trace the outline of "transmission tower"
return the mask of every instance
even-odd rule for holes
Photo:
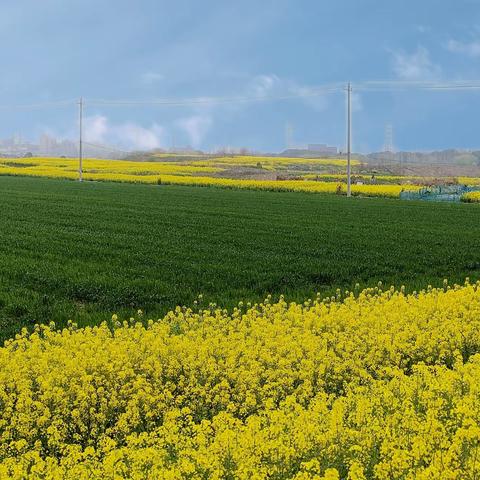
[[[384,148],[383,147],[384,155],[384,167],[387,160],[390,164],[393,161],[394,157],[393,134],[393,128],[392,124],[388,123],[385,127],[385,131]]]
[[[390,123],[386,125],[385,130],[384,151],[386,153],[392,153],[394,152],[393,141],[393,127]]]

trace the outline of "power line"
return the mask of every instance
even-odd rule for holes
[[[360,82],[355,85],[356,90],[367,91],[384,91],[407,90],[409,89],[414,90],[480,90],[480,82],[476,81],[462,81],[436,82],[414,81],[399,81],[391,80],[389,81],[372,81]]]
[[[155,100],[135,101],[137,100],[118,100],[92,99],[88,100],[89,105],[102,106],[180,106],[213,105],[235,103],[274,101],[315,97],[330,93],[340,92],[345,90],[344,84],[330,84],[311,88],[301,93],[296,93],[284,95],[229,97],[201,97],[186,99],[174,99],[170,98]],[[480,82],[443,82],[397,81],[369,81],[352,84],[352,88],[358,91],[391,91],[408,89],[425,90],[480,90]]]
[[[78,104],[78,100],[75,99],[71,100],[55,101],[38,103],[26,104],[14,104],[10,105],[4,104],[0,104],[0,109],[13,109],[11,110],[20,109],[33,109],[40,108],[55,107],[70,106]]]
[[[104,150],[106,151],[115,152],[126,154],[131,154],[132,152],[133,151],[124,150],[114,147],[86,142],[87,141],[82,141],[83,145]]]
[[[334,87],[322,88],[320,87],[303,93],[295,94],[272,96],[256,96],[234,97],[202,97],[187,99],[166,99],[141,101],[129,100],[108,100],[98,99],[88,100],[88,105],[99,106],[181,106],[210,105],[256,102],[286,100],[293,99],[317,97],[329,93],[338,92],[342,91],[344,87]]]
[[[213,105],[239,103],[274,101],[317,97],[325,94],[345,91],[345,83],[322,84],[311,88],[307,88],[300,92],[281,95],[261,95],[220,97],[170,98],[146,100],[84,99],[84,105],[101,106],[182,106]],[[480,81],[453,81],[441,82],[407,81],[385,80],[387,81],[365,81],[352,84],[352,88],[358,91],[390,91],[410,89],[415,90],[448,90],[452,91],[459,90],[480,90]],[[66,100],[54,101],[25,104],[0,104],[0,109],[29,109],[70,106],[78,104],[78,99],[68,99]]]

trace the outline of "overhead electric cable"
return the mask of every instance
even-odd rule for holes
[[[217,97],[171,98],[144,100],[112,99],[84,99],[84,105],[99,106],[198,106],[203,105],[207,106],[212,105],[264,102],[316,97],[335,92],[345,91],[345,83],[335,83],[302,89],[297,93],[291,93],[280,95],[260,95]],[[352,84],[352,89],[358,91],[369,91],[386,92],[401,90],[422,90],[439,91],[480,90],[480,81],[453,81],[441,82],[407,81],[387,80],[385,81],[362,81]],[[29,109],[70,106],[79,103],[76,99],[58,101],[42,102],[27,104],[0,104],[0,109]]]

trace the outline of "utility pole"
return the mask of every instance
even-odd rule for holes
[[[351,197],[351,95],[352,89],[350,81],[347,86],[347,197]]]
[[[83,160],[83,105],[84,105],[82,96],[81,96],[78,104],[79,106],[79,181],[82,182],[83,180],[83,164],[82,166]]]

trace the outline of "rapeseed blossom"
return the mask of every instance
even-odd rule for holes
[[[145,162],[118,160],[84,159],[83,164],[83,180],[154,184],[167,184],[257,190],[346,194],[346,184],[342,182],[303,180],[264,180],[229,178],[211,176],[223,171],[227,161],[237,162],[258,160],[269,161],[273,169],[278,166],[288,166],[290,162],[297,159],[274,157],[232,157],[218,158],[206,161],[175,162],[171,161]],[[46,158],[34,157],[20,159],[0,158],[0,175],[12,175],[70,179],[78,179],[78,160],[70,158]],[[352,185],[352,194],[373,197],[387,197],[398,198],[405,186],[388,184],[377,184],[373,185]],[[335,165],[346,160],[338,159],[300,159],[304,162],[322,165],[326,162]],[[409,190],[421,188],[409,186]]]
[[[127,322],[116,317],[100,326],[80,328],[73,324],[63,329],[37,325],[32,333],[24,330],[0,348],[0,478],[22,479],[93,478],[158,479],[353,479],[474,479],[480,471],[480,283],[466,285],[426,290],[408,295],[402,289],[382,291],[382,285],[361,292],[341,294],[322,300],[318,297],[303,304],[267,301],[251,306],[240,305],[229,313],[213,305],[192,309],[178,307],[160,320],[146,320],[145,314]]]
[[[271,157],[247,155],[232,155],[230,156],[223,156],[213,157],[209,159],[197,160],[192,161],[192,165],[212,166],[210,165],[223,166],[234,166],[257,167],[260,165],[264,169],[281,169],[296,165],[309,166],[319,166],[342,167],[346,167],[347,163],[347,159],[335,158],[313,158],[291,157]],[[355,159],[351,159],[351,165],[360,165],[361,162]]]
[[[463,202],[472,203],[480,203],[480,191],[472,191],[474,192],[469,192],[464,194],[461,198],[461,199]]]

